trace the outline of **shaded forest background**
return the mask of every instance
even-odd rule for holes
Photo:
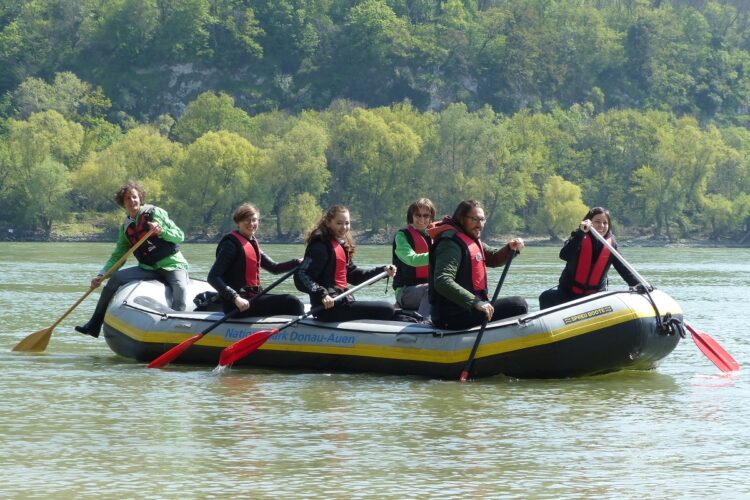
[[[358,229],[386,237],[403,224],[405,208],[415,197],[430,196],[442,213],[449,213],[460,199],[475,198],[484,202],[490,236],[515,232],[561,238],[574,228],[588,206],[603,205],[611,210],[617,224],[659,241],[705,238],[739,245],[747,242],[750,207],[750,1],[364,0],[0,0],[0,237],[111,236],[123,214],[111,199],[116,188],[130,177],[144,182],[150,202],[163,206],[192,239],[210,239],[231,227],[230,211],[244,200],[256,203],[265,216],[264,237],[280,241],[296,240],[330,203],[350,205]]]

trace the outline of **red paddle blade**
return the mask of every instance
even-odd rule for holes
[[[196,342],[201,339],[204,335],[203,333],[199,333],[177,345],[154,360],[147,365],[148,368],[162,368],[164,367],[176,359],[186,350]]]
[[[245,357],[255,351],[265,343],[268,339],[279,331],[279,329],[260,331],[250,335],[238,341],[227,347],[221,352],[219,360],[219,366],[223,367],[234,363]]]
[[[692,338],[697,346],[718,368],[724,372],[730,372],[739,370],[741,365],[715,340],[708,334],[693,327],[685,322],[685,326],[691,333]]]

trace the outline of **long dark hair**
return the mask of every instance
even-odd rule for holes
[[[612,225],[611,216],[609,211],[603,207],[599,206],[590,209],[587,213],[583,220],[592,220],[595,215],[603,214],[606,216],[608,223],[608,232],[603,237],[607,237],[611,235],[612,231]]]
[[[452,218],[454,224],[460,226],[462,230],[464,229],[461,221],[472,209],[477,208],[482,208],[481,203],[476,200],[469,199],[461,201],[454,211]]]
[[[336,238],[328,227],[327,223],[334,219],[338,213],[350,212],[346,206],[340,204],[336,204],[328,208],[325,212],[309,232],[305,240],[305,245],[309,245],[312,240],[319,238],[326,240]],[[346,250],[351,258],[354,255],[356,246],[349,230],[344,237],[344,241],[342,245]]]

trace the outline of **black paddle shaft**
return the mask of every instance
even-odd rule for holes
[[[461,376],[461,381],[465,380],[469,373],[486,327],[489,319],[485,317],[482,323],[471,352]],[[494,306],[508,272],[511,262],[518,252],[515,250],[511,250],[502,272],[501,276],[496,287],[493,295],[491,305]]]
[[[283,282],[296,271],[297,267],[295,267],[286,273],[270,285],[262,290],[256,295],[249,299],[250,304],[255,299],[266,294],[268,292]],[[226,321],[236,316],[240,313],[239,309],[235,309],[226,314],[219,320],[213,323],[204,330],[200,332],[201,335],[205,335]]]

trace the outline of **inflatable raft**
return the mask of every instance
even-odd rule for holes
[[[664,292],[654,289],[650,294],[624,290],[598,293],[560,306],[487,324],[469,376],[476,378],[500,375],[519,378],[561,378],[598,374],[626,369],[650,370],[674,349],[681,337],[678,333],[682,312],[678,304]],[[480,327],[459,331],[439,329],[430,324],[364,320],[336,323],[319,322],[310,317],[274,335],[259,349],[233,366],[332,372],[365,372],[423,376],[441,379],[457,379],[464,368]],[[104,338],[116,354],[142,362],[149,362],[224,316],[221,312],[191,311],[179,312],[169,309],[170,290],[157,280],[129,283],[120,289],[109,306],[104,325]],[[221,351],[234,342],[258,331],[280,327],[293,318],[288,316],[227,320],[182,354],[176,363],[216,365]],[[191,279],[189,297],[213,289],[205,282]]]

